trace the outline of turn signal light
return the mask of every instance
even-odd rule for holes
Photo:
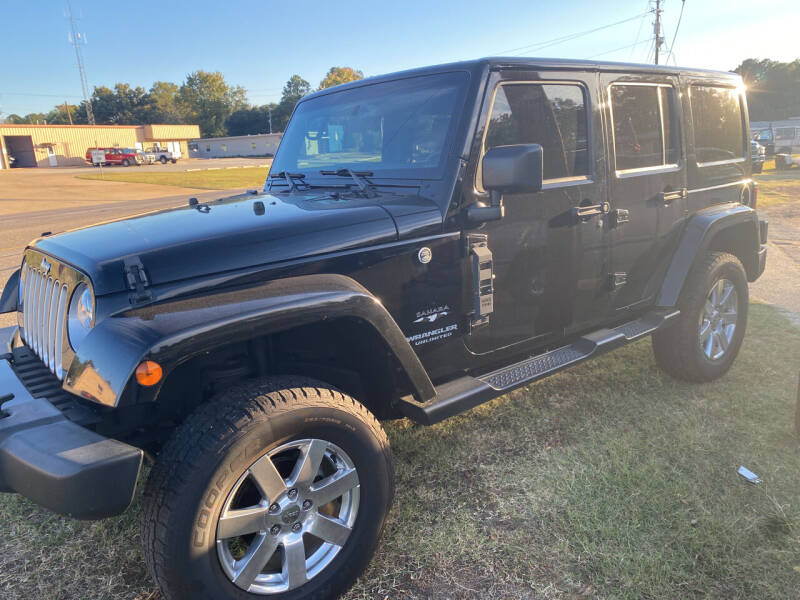
[[[163,374],[163,369],[158,363],[149,360],[145,360],[138,365],[135,372],[137,382],[141,385],[148,387],[156,385],[157,383],[161,381]]]

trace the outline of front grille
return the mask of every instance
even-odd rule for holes
[[[64,378],[64,351],[70,352],[66,336],[67,306],[72,290],[86,278],[74,269],[33,251],[27,251],[25,260],[20,326],[20,333],[26,345],[37,354],[46,367],[60,379]]]

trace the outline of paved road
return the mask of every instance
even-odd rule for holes
[[[219,158],[205,159],[195,158],[178,160],[175,164],[169,163],[165,165],[158,163],[150,165],[133,166],[129,167],[115,166],[103,167],[106,172],[114,172],[130,170],[134,172],[147,171],[159,172],[164,171],[183,171],[195,169],[209,169],[243,167],[261,167],[270,165],[272,159],[262,157],[254,158]],[[88,173],[99,173],[99,167],[88,166],[63,167],[58,170],[73,174]]]
[[[106,204],[48,210],[3,216],[0,216],[0,245],[0,291],[4,288],[7,279],[20,264],[22,259],[22,252],[28,242],[40,236],[45,231],[57,233],[94,223],[125,217],[152,210],[183,205],[189,198],[172,196],[131,202],[118,202]],[[202,201],[206,201],[239,193],[235,190],[222,190],[203,192],[199,190],[190,194]],[[11,315],[0,315],[0,327],[15,325],[15,317]]]

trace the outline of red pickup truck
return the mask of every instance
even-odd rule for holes
[[[136,149],[122,148],[88,148],[85,157],[87,162],[95,166],[104,165],[121,165],[127,167],[133,165],[138,165],[143,164],[144,160],[140,153]],[[105,159],[102,163],[98,161],[94,161],[92,157],[93,151],[105,151]]]

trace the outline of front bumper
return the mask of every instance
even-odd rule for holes
[[[128,507],[133,497],[143,455],[141,450],[118,441],[106,438],[67,419],[65,415],[46,399],[32,395],[12,368],[13,354],[3,354],[4,344],[0,342],[0,491],[20,493],[33,501],[55,512],[81,519],[98,519],[120,514]]]

